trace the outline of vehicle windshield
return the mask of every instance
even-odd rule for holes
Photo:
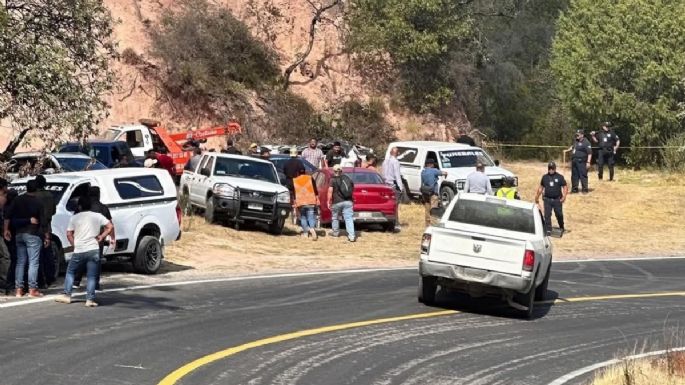
[[[280,183],[273,165],[270,163],[265,163],[253,161],[248,159],[228,158],[217,157],[214,171],[214,175],[219,176],[232,176],[263,180],[274,183]]]
[[[112,141],[117,140],[122,131],[123,130],[112,128],[110,129],[108,129],[104,136],[106,140],[108,140]]]
[[[359,172],[355,173],[346,173],[352,180],[354,184],[385,184],[382,178],[378,173],[372,172]]]
[[[66,183],[57,183],[47,182],[46,185],[45,190],[50,192],[53,196],[55,202],[59,202],[63,195],[69,185]],[[16,191],[20,195],[26,192],[26,183],[11,183],[9,188]]]
[[[73,144],[68,144],[62,147],[59,152],[75,152],[82,153],[96,159],[104,165],[109,163],[108,155],[109,153],[109,147],[105,145],[106,146],[96,146],[89,144],[84,148],[80,144],[72,143]]]
[[[440,151],[440,156],[443,169],[444,168],[476,167],[476,163],[480,162],[485,166],[490,167],[495,165],[490,158],[482,151],[478,150],[456,150],[454,151]]]
[[[449,217],[449,221],[452,221],[461,223],[525,233],[535,234],[535,229],[534,212],[532,208],[524,208],[511,206],[505,201],[498,199],[488,199],[481,201],[466,199],[458,199]]]
[[[93,170],[98,170],[104,169],[108,168],[98,161],[92,162],[91,159],[83,158],[73,158],[58,158],[59,163],[62,170],[70,172],[76,171]]]

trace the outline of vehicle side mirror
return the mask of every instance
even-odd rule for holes
[[[73,198],[69,200],[66,205],[66,210],[75,213],[78,209],[78,198]]]
[[[494,159],[494,163],[496,167],[499,167],[500,165],[500,161],[496,159],[495,161]]]
[[[430,215],[435,218],[441,218],[444,216],[445,212],[445,208],[443,207],[435,207],[437,208],[432,208],[430,211]]]
[[[208,177],[210,176],[210,172],[209,168],[205,167],[200,170],[200,174],[204,176]]]

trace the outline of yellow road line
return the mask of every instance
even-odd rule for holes
[[[429,318],[458,314],[458,311],[450,310],[440,311],[369,320],[335,325],[305,330],[279,335],[250,342],[210,354],[195,360],[175,370],[160,381],[157,385],[175,385],[183,378],[199,368],[217,361],[251,349],[264,346],[310,336],[344,330],[381,324]],[[567,298],[558,298],[552,301],[543,301],[538,303],[557,304],[622,299],[649,298],[675,296],[685,296],[685,291],[678,292],[668,292],[637,294],[626,294]]]

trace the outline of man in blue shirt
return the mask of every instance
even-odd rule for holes
[[[435,168],[436,164],[435,160],[429,158],[426,161],[425,167],[421,173],[421,186],[420,190],[422,195],[425,211],[425,220],[426,226],[431,226],[431,210],[433,207],[437,207],[438,203],[439,186],[438,182],[440,176],[447,176],[447,173],[439,170]]]

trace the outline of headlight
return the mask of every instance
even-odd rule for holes
[[[463,180],[458,180],[457,183],[457,190],[463,190],[465,186],[465,181]]]
[[[213,186],[213,193],[218,196],[224,197],[233,198],[236,192],[235,187],[225,183],[218,183]]]
[[[282,203],[289,204],[290,202],[290,195],[289,191],[285,191],[285,192],[278,193],[277,200],[278,203]]]

